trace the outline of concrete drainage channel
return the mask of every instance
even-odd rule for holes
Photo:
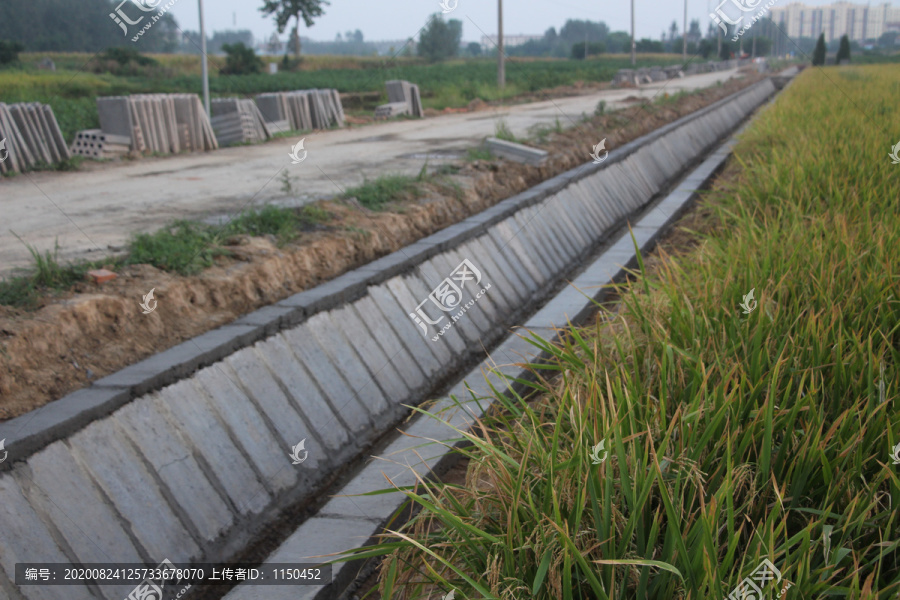
[[[385,487],[384,471],[400,486],[413,483],[413,468],[422,474],[447,464],[445,447],[418,448],[429,457],[422,465],[412,449],[424,440],[391,434],[413,406],[435,395],[469,398],[459,375],[474,366],[464,377],[478,396],[487,392],[484,369],[495,363],[508,365],[534,355],[533,348],[508,329],[520,324],[552,339],[555,327],[578,321],[591,311],[586,295],[569,287],[534,312],[586,259],[611,242],[609,235],[665,195],[632,229],[639,246],[646,250],[721,163],[728,150],[718,150],[668,196],[670,184],[709,153],[776,90],[770,78],[610,152],[605,163],[582,165],[388,256],[126,368],[64,398],[0,425],[10,457],[0,467],[0,598],[124,598],[134,586],[15,585],[15,562],[75,563],[225,563],[234,558],[285,510],[299,510],[327,494],[353,495]],[[284,541],[266,562],[287,563],[363,545],[404,499],[398,493],[364,498],[333,497]],[[225,596],[228,600],[335,597],[355,579],[355,565],[335,565],[333,583],[324,587],[238,585]],[[631,237],[621,237],[571,283],[592,296],[635,258]],[[402,427],[411,436],[451,440],[453,431],[434,420],[417,418]],[[448,418],[463,427],[472,416],[459,409]],[[304,439],[301,464],[292,465],[291,450]],[[401,464],[363,461],[373,451]],[[500,374],[486,376],[502,389]],[[516,368],[505,366],[498,373],[511,375]],[[332,486],[341,472],[343,487]]]

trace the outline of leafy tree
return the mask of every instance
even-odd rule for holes
[[[643,39],[636,41],[636,51],[644,53],[660,53],[664,51],[662,42],[652,40],[648,38],[643,38]]]
[[[606,45],[602,42],[594,42],[587,45],[587,51],[588,55],[598,55],[604,53],[606,50]],[[571,54],[572,58],[577,59],[585,59],[585,45],[583,41],[572,45]]]
[[[826,45],[824,33],[821,33],[814,51],[812,61],[812,66],[822,66],[825,64],[826,54]]]
[[[263,62],[256,54],[254,49],[246,47],[243,43],[239,42],[233,44],[224,44],[222,48],[227,54],[225,67],[221,69],[221,73],[227,75],[243,75],[260,73],[263,68]]]
[[[301,17],[308,28],[314,24],[314,18],[320,16],[324,13],[322,5],[330,5],[329,0],[263,0],[263,7],[259,10],[266,16],[275,15],[276,26],[279,34],[284,32],[291,19],[297,19],[291,35],[291,45],[296,57],[299,57],[301,48],[299,33],[299,26]]]
[[[688,34],[688,41],[699,41],[703,37],[701,32],[700,21],[695,19],[690,22]]]
[[[678,35],[678,27],[677,22],[673,20],[669,30],[669,41],[674,42]]]
[[[707,39],[701,40],[698,48],[698,52],[704,59],[708,59],[710,55],[714,53],[717,47],[717,42],[713,40]]]
[[[569,19],[560,30],[558,37],[569,44],[583,43],[586,37],[591,42],[605,41],[609,33],[609,27],[603,22],[594,22],[587,20],[573,20]]]
[[[13,63],[17,61],[19,52],[24,51],[24,46],[18,42],[12,41],[6,41],[0,40],[0,65]]]
[[[476,57],[482,55],[482,49],[481,45],[477,42],[472,42],[467,45],[467,51],[470,56]]]
[[[462,22],[454,19],[445,22],[440,13],[435,13],[421,32],[418,47],[418,55],[432,62],[441,61],[458,55],[462,32]]]
[[[613,53],[626,52],[630,52],[631,48],[631,37],[628,32],[620,31],[616,31],[611,33],[610,33],[606,41],[609,52]]]
[[[848,36],[846,34],[841,37],[840,42],[840,46],[836,58],[839,65],[842,60],[850,61],[851,55],[850,57],[851,51],[850,44]]]

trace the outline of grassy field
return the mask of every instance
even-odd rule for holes
[[[224,65],[224,58],[212,57],[210,88],[213,96],[252,96],[259,93],[292,89],[335,88],[344,93],[377,92],[387,101],[384,82],[391,79],[406,79],[419,84],[425,107],[438,109],[463,106],[474,99],[497,100],[581,81],[586,82],[610,81],[618,69],[630,67],[630,57],[623,55],[607,55],[582,61],[559,59],[511,59],[507,66],[507,87],[501,91],[496,87],[496,62],[488,59],[451,61],[427,65],[420,60],[400,57],[393,59],[319,56],[305,57],[299,71],[243,76],[219,76],[216,65]],[[0,102],[38,101],[51,104],[67,140],[71,143],[77,130],[99,127],[95,96],[164,92],[168,93],[183,92],[199,93],[202,88],[199,57],[183,55],[151,55],[160,65],[136,69],[136,74],[118,76],[101,72],[94,57],[87,54],[21,54],[22,67],[15,69],[0,70]],[[680,57],[672,54],[652,55],[638,56],[638,66],[680,64]],[[38,70],[35,66],[42,58],[51,58],[57,66],[57,72]]]
[[[461,452],[471,458],[465,485],[432,483],[406,494],[423,510],[392,539],[365,552],[386,557],[381,573],[383,598],[434,598],[455,589],[457,598],[486,598],[699,600],[726,597],[766,559],[779,568],[782,580],[764,585],[763,598],[814,599],[896,599],[900,590],[900,514],[892,503],[900,498],[900,466],[892,464],[891,449],[900,442],[900,412],[897,408],[900,365],[900,168],[887,157],[900,135],[894,66],[807,69],[747,130],[719,187],[701,200],[699,243],[676,256],[663,256],[651,273],[642,265],[634,281],[621,289],[623,311],[573,333],[565,344],[551,349],[550,365],[533,368],[538,377],[529,394],[501,400],[505,413],[486,419],[483,435]],[[602,440],[609,455],[601,464],[591,464],[590,450]],[[747,315],[738,305],[751,289],[758,302]]]

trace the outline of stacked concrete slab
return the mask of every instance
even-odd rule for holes
[[[0,466],[0,598],[121,598],[128,594],[110,587],[14,585],[15,562],[137,562],[164,557],[175,563],[226,562],[285,510],[311,501],[347,461],[368,455],[369,446],[408,414],[402,404],[418,404],[452,381],[452,374],[505,336],[508,325],[531,311],[616,230],[775,92],[769,79],[612,151],[604,164],[584,164],[383,258],[109,375],[87,388],[0,425],[8,457]],[[291,539],[304,539],[303,556],[321,555],[335,532],[358,531],[360,545],[382,521],[382,495],[364,498],[334,498]],[[465,287],[466,297],[491,285],[447,331],[417,323],[411,316],[466,260],[473,262],[480,275],[477,288]],[[240,585],[229,593],[228,599],[304,600],[320,590],[298,586],[271,586],[261,591]],[[290,448],[305,440],[304,462],[292,465]],[[634,230],[637,237],[653,234],[650,225]],[[540,310],[531,321],[552,325]]]
[[[216,99],[211,102],[212,117],[210,121],[220,147],[240,143],[257,143],[265,141],[272,137],[264,119],[255,102],[250,99]]]
[[[0,104],[0,158],[4,158],[0,165],[0,172],[22,172],[42,164],[50,165],[70,158],[71,154],[66,144],[52,109],[50,105],[35,103]]]
[[[97,98],[102,133],[130,139],[130,149],[137,152],[154,152],[160,154],[177,153],[183,151],[205,151],[219,148],[207,114],[196,94],[147,94],[127,96]]]
[[[105,134],[99,129],[78,131],[71,149],[72,154],[97,159],[112,159],[124,156],[130,151],[131,139],[127,137],[110,134]]]
[[[345,117],[339,93],[336,89],[313,89],[261,94],[256,97],[256,103],[266,123],[274,130],[283,131],[287,129],[298,130],[326,129],[334,126],[341,127],[345,126]]]
[[[402,114],[410,114],[415,117],[421,118],[424,117],[424,111],[422,106],[420,93],[417,85],[404,80],[393,80],[385,82],[389,101],[388,105],[377,106],[376,115],[380,110],[382,114],[386,112],[389,105],[393,104],[406,103],[408,107],[408,112]]]

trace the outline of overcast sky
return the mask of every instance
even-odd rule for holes
[[[440,11],[439,0],[331,0],[331,4],[311,28],[300,27],[302,36],[322,41],[332,41],[338,32],[360,29],[367,40],[398,40],[416,36],[430,14]],[[612,30],[630,30],[630,3],[626,0],[504,0],[504,34],[541,34],[552,25],[559,29],[567,19],[586,19],[606,22]],[[263,0],[203,0],[207,32],[228,29],[250,29],[258,40],[265,39],[275,31],[274,20],[262,16],[258,9]],[[684,6],[680,0],[636,0],[636,32],[638,38],[649,37],[655,39],[676,20],[681,28]],[[480,41],[482,34],[495,35],[497,28],[497,4],[495,0],[458,0],[458,6],[447,17],[463,21],[463,41]],[[198,30],[198,0],[178,0],[171,10],[183,29]],[[688,19],[700,19],[704,33],[709,21],[708,14],[719,4],[710,0],[688,0]],[[806,0],[806,4],[816,6],[829,4],[831,0]],[[778,5],[790,4],[785,0],[778,0]]]

